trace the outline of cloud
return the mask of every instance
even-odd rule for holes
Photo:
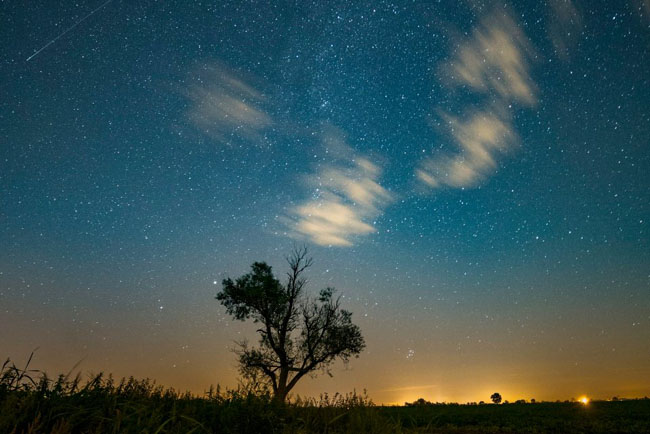
[[[466,86],[475,93],[489,95],[492,101],[481,108],[466,112],[461,118],[439,111],[447,135],[457,147],[457,151],[444,153],[425,158],[414,171],[420,183],[430,188],[440,188],[444,187],[463,188],[475,186],[495,171],[498,166],[498,157],[518,144],[519,139],[512,122],[510,111],[513,102],[533,107],[537,102],[536,87],[529,73],[529,61],[533,50],[525,35],[510,16],[502,11],[491,14],[482,20],[470,37],[460,42],[452,58],[440,68],[443,82],[452,88]]]
[[[471,38],[461,43],[454,57],[441,68],[442,80],[453,86],[466,85],[475,91],[482,92],[494,92],[504,99],[532,105],[536,103],[536,87],[530,76],[528,69],[528,60],[531,56],[532,48],[525,35],[508,15],[502,12],[493,14],[482,20],[480,25],[475,29]]]
[[[273,124],[271,117],[263,110],[262,105],[265,98],[261,93],[235,75],[235,73],[220,65],[212,65],[201,70],[194,81],[187,89],[185,93],[190,102],[187,116],[197,129],[208,136],[221,142],[228,143],[239,140],[252,141],[260,139],[262,131]]]
[[[352,246],[354,237],[373,233],[377,231],[370,222],[382,213],[384,209],[393,199],[393,195],[377,182],[381,174],[381,169],[365,157],[356,156],[352,153],[349,160],[337,161],[320,169],[315,173],[307,177],[307,184],[312,190],[312,198],[290,210],[285,222],[289,226],[291,235],[300,238],[306,238],[319,245],[332,246]],[[331,137],[324,142],[332,141]],[[336,139],[339,148],[341,143]]]
[[[574,4],[571,0],[551,0],[549,4],[549,9],[547,30],[548,36],[554,46],[556,55],[564,61],[568,61],[570,56],[570,50],[576,45],[579,38],[579,33],[582,29],[582,16]]]
[[[444,155],[424,160],[416,171],[416,175],[420,181],[432,188],[446,186],[458,188],[474,186],[492,172],[497,166],[496,158],[497,154],[506,152],[509,148],[518,142],[517,137],[509,120],[503,110],[495,109],[488,109],[471,114],[467,120],[463,120],[447,115],[442,115],[450,129],[453,138],[461,151],[453,155]]]

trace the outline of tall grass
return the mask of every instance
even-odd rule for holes
[[[76,432],[103,433],[201,433],[282,432],[283,406],[274,403],[269,395],[244,394],[236,390],[211,389],[205,397],[199,397],[157,385],[151,380],[124,379],[117,381],[100,373],[84,381],[78,376],[72,379],[62,375],[53,380],[44,373],[18,367],[7,359],[0,372],[0,433],[40,433],[49,432],[62,434]]]
[[[79,375],[73,378],[62,375],[53,380],[42,372],[29,369],[29,362],[21,369],[7,359],[0,371],[0,433],[132,433],[302,433],[306,432],[341,433],[390,432],[385,420],[367,411],[374,406],[366,395],[323,395],[320,400],[298,398],[294,403],[286,404],[273,400],[269,393],[246,391],[242,388],[234,390],[211,389],[202,397],[165,388],[148,379],[138,380],[131,377],[117,381],[111,376],[100,373],[82,381]]]
[[[366,393],[322,395],[317,399],[298,397],[288,404],[276,402],[266,391],[245,389],[225,390],[212,388],[203,396],[197,396],[156,385],[153,381],[130,378],[117,381],[109,375],[95,374],[84,380],[79,376],[62,375],[50,379],[45,373],[28,368],[31,357],[25,367],[18,367],[8,359],[0,370],[0,433],[152,433],[363,433],[535,433],[550,432],[567,433],[650,432],[650,400],[607,402],[593,402],[587,408],[578,403],[554,403],[463,406],[455,404],[397,407],[376,407]]]

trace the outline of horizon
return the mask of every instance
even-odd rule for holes
[[[388,402],[378,402],[374,400],[372,395],[366,389],[359,391],[354,389],[349,391],[337,391],[333,392],[323,391],[316,395],[302,395],[295,393],[290,393],[288,397],[289,402],[294,402],[306,399],[319,399],[325,397],[332,398],[336,395],[343,396],[350,394],[361,396],[367,396],[375,405],[382,406],[436,405],[480,405],[531,404],[554,403],[568,403],[581,404],[587,406],[591,403],[597,402],[628,401],[646,400],[650,399],[647,395],[641,396],[619,396],[603,397],[580,394],[571,397],[551,399],[542,399],[518,397],[513,398],[496,391],[503,399],[498,403],[491,402],[491,395],[485,399],[474,399],[456,401],[452,400],[441,400],[431,401],[420,395],[416,398],[408,400]],[[204,398],[219,390],[223,393],[232,390],[238,390],[240,385],[222,388],[220,384],[211,384],[200,392],[172,387],[160,383],[154,378],[133,378],[137,380],[151,380],[155,385],[172,390],[179,394],[190,393],[193,397]],[[22,371],[33,370],[30,377],[35,380],[45,374],[50,379],[58,377],[64,373],[55,373],[42,369],[35,368],[37,349],[21,364],[10,358],[6,361],[17,367]],[[82,381],[90,379],[100,374],[105,377],[110,377],[117,381],[128,379],[130,377],[117,377],[109,372],[85,372],[79,368],[83,361],[79,361],[74,368],[69,370],[65,375],[66,378],[75,378],[78,374]],[[432,388],[428,386],[419,387],[415,386],[381,391],[377,392],[396,391],[409,391],[427,389]],[[423,404],[415,404],[420,400],[424,400]]]
[[[84,0],[55,8],[39,3],[6,5],[0,33],[8,43],[0,47],[0,167],[0,356],[21,364],[36,347],[34,368],[63,374],[81,360],[82,372],[108,372],[120,377],[152,378],[164,386],[202,394],[212,383],[234,388],[239,379],[233,341],[258,341],[254,323],[235,321],[215,298],[224,279],[242,276],[256,260],[268,263],[283,283],[291,247],[305,244],[315,264],[306,273],[308,296],[330,286],[336,288],[367,344],[359,358],[333,365],[332,373],[303,378],[290,393],[308,396],[366,390],[375,403],[426,401],[487,402],[494,391],[508,400],[556,401],[586,396],[593,400],[650,396],[650,125],[650,4],[649,0],[517,2],[462,2],[450,5],[399,2],[359,3],[172,2],[155,4]]]

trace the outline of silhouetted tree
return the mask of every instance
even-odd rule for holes
[[[501,395],[498,393],[493,393],[490,397],[493,403],[497,404],[501,403],[502,399]]]
[[[419,398],[418,400],[411,402],[405,402],[405,406],[409,407],[420,406],[430,406],[434,404],[429,401],[428,401],[423,398]]]
[[[263,262],[255,262],[251,267],[251,272],[240,277],[234,281],[229,278],[222,281],[222,291],[215,296],[235,319],[244,321],[250,319],[261,325],[257,331],[260,336],[259,345],[252,349],[247,342],[239,343],[238,355],[241,374],[246,378],[264,378],[272,388],[275,398],[284,402],[288,393],[304,375],[320,370],[326,370],[337,358],[346,362],[353,356],[357,356],[366,345],[358,326],[352,323],[350,311],[340,309],[340,297],[334,298],[335,291],[332,287],[321,290],[317,299],[308,298],[303,291],[306,281],[302,274],[312,265],[312,259],[307,257],[307,248],[295,248],[287,260],[289,267],[286,284],[282,284],[273,274],[270,266]]]

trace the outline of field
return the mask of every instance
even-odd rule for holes
[[[0,433],[295,433],[650,433],[650,400],[596,401],[585,405],[573,402],[524,404],[478,405],[437,404],[406,407],[391,407],[375,406],[367,396],[354,394],[348,395],[323,396],[318,400],[299,400],[290,404],[275,403],[269,395],[230,391],[212,390],[203,397],[191,396],[158,386],[147,380],[126,379],[117,382],[100,374],[84,381],[62,377],[52,380],[40,373],[33,373],[5,363],[0,376]]]

